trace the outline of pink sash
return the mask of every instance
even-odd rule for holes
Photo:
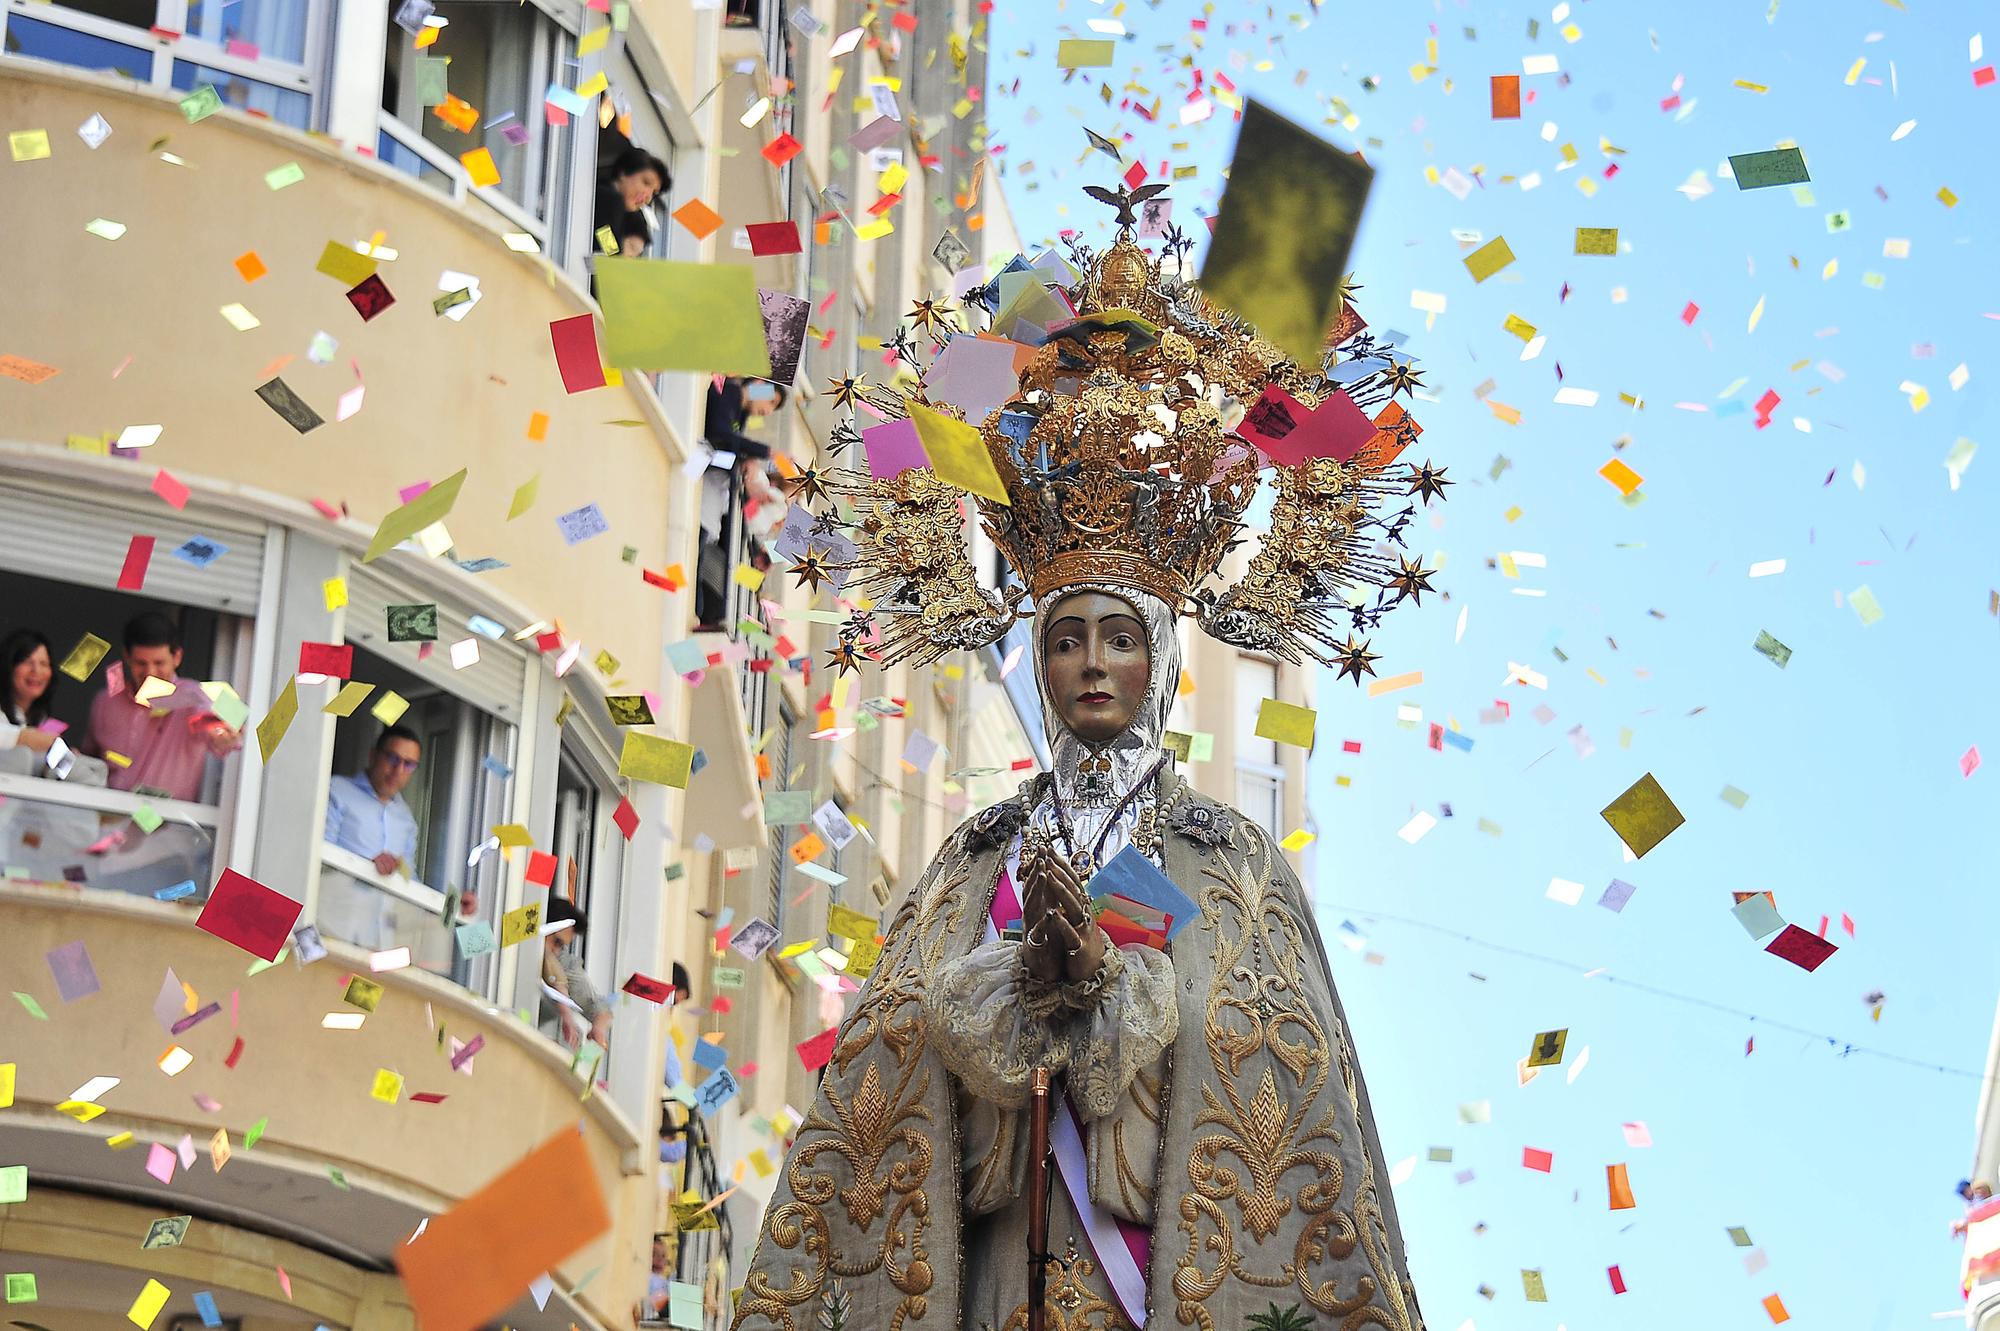
[[[1146,1307],[1145,1274],[1150,1254],[1150,1233],[1143,1227],[1099,1209],[1091,1199],[1088,1178],[1088,1162],[1080,1119],[1066,1094],[1051,1117],[1051,1140],[1062,1187],[1077,1212],[1100,1270],[1104,1273],[1128,1321],[1135,1327],[1144,1327]],[[1002,870],[991,906],[986,942],[998,941],[1002,925],[1023,918],[1018,896],[1007,872]]]

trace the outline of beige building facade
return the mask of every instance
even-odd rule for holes
[[[753,434],[794,468],[829,459],[837,437],[828,379],[890,373],[883,352],[913,299],[952,290],[934,250],[947,229],[990,265],[1024,248],[996,185],[982,173],[985,18],[966,0],[910,8],[914,29],[878,17],[836,58],[865,13],[850,0],[585,5],[568,0],[268,0],[3,3],[0,110],[13,152],[0,167],[8,377],[0,378],[0,628],[44,632],[59,664],[90,634],[112,648],[82,679],[58,676],[55,715],[79,738],[130,615],[164,612],[185,634],[182,673],[239,697],[247,743],[184,801],[119,790],[102,763],[50,781],[22,751],[0,756],[0,964],[40,1006],[0,1018],[14,1096],[0,1111],[0,1164],[28,1166],[27,1200],[0,1208],[6,1271],[35,1273],[36,1303],[9,1313],[63,1327],[117,1326],[151,1279],[168,1288],[157,1326],[201,1326],[199,1292],[242,1328],[414,1326],[394,1264],[399,1246],[556,1133],[579,1129],[613,1225],[496,1318],[516,1328],[622,1327],[653,1318],[654,1274],[700,1288],[704,1326],[721,1326],[788,1134],[817,1083],[795,1051],[852,1006],[851,941],[826,932],[834,905],[881,918],[958,820],[1009,792],[1044,755],[1030,665],[1007,644],[916,672],[826,669],[841,607],[799,589],[763,539],[786,500],[762,481],[724,524],[731,592],[721,633],[698,633],[693,579],[704,545],[706,375],[611,373],[604,387],[568,393],[553,356],[552,324],[594,315],[589,266],[604,168],[628,143],[665,159],[674,180],[649,210],[651,257],[755,265],[758,282],[813,307],[796,390]],[[1176,726],[1214,738],[1191,778],[1282,834],[1306,825],[1305,755],[1249,735],[1261,696],[1311,703],[1311,679],[1193,635]],[[406,795],[419,826],[417,851],[392,875],[325,838],[332,786],[356,772],[389,715],[419,733],[424,757]],[[509,915],[559,894],[587,914],[579,964],[613,1011],[603,1046],[543,1034],[541,940],[499,946]],[[196,906],[226,867],[300,903],[328,955],[265,966],[195,925]],[[656,734],[699,750],[686,789],[623,777],[616,699],[646,698]],[[449,513],[377,559],[364,557],[385,516],[465,471]],[[348,717],[326,712],[341,683],[301,675],[303,646],[352,648],[351,679],[374,686]],[[329,250],[378,274],[396,302],[368,319],[324,268]],[[681,1123],[718,1062],[739,1088],[678,1136],[687,1160],[662,1163],[661,1122]],[[677,1012],[619,991],[682,963],[692,1000]],[[438,116],[426,50],[449,56],[446,87],[479,116],[471,135]],[[753,257],[747,224],[795,221],[803,253]],[[782,941],[752,962],[726,944],[753,917],[776,924]],[[389,607],[435,606],[435,642],[403,640]],[[249,731],[292,698],[298,710],[268,758]],[[153,1219],[194,1217],[178,1248],[138,1248]],[[780,791],[842,816],[767,824]],[[572,544],[559,518],[594,506],[607,530]],[[702,238],[672,215],[698,199],[723,219]],[[676,1225],[673,1203],[692,1195],[722,1220]],[[889,179],[893,231],[862,240]],[[53,966],[81,945],[97,988]],[[371,1011],[347,1000],[352,975],[382,986]],[[485,145],[501,180],[488,185],[462,154]],[[782,132],[802,150],[777,167],[762,152]],[[133,587],[135,539],[152,557]],[[851,141],[890,110],[895,127]]]

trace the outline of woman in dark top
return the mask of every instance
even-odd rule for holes
[[[623,237],[626,217],[647,207],[671,186],[672,177],[665,163],[657,156],[637,148],[627,148],[616,157],[598,190],[595,208],[594,228],[610,227],[615,235]]]
[[[23,628],[12,631],[0,643],[0,719],[20,729],[13,744],[46,754],[56,736],[36,728],[50,716],[54,687],[51,641],[37,630]]]

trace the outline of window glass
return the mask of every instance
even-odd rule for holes
[[[1286,834],[1280,831],[1278,826],[1281,815],[1282,779],[1259,772],[1239,770],[1237,780],[1238,810],[1251,822],[1261,827],[1276,840]]]
[[[586,763],[565,746],[559,765],[555,825],[550,849],[560,860],[553,891],[570,899],[584,915],[588,925],[585,949],[586,967],[599,993],[609,995],[614,989],[624,840],[612,817],[619,803],[618,794],[593,779]]]
[[[541,98],[556,29],[536,7],[507,0],[446,0],[436,5],[433,20],[443,20],[436,42],[419,50],[408,33],[390,21],[382,104],[385,110],[455,159],[482,146],[489,150],[500,176],[499,191],[539,216],[543,213],[545,187]],[[478,119],[470,132],[462,132],[438,116],[419,84],[420,60],[447,59],[446,91],[471,106]]]
[[[309,94],[260,82],[241,75],[201,66],[188,61],[174,60],[172,67],[171,87],[184,92],[190,91],[203,84],[213,85],[224,103],[242,109],[263,113],[275,121],[300,130],[309,128],[311,101]]]
[[[150,81],[153,58],[152,52],[101,37],[15,14],[9,16],[6,25],[5,49],[7,54],[41,59],[89,70],[107,71],[140,81]]]
[[[231,52],[246,58],[280,60],[296,64],[304,62],[308,27],[311,14],[311,0],[188,0],[185,35],[224,46],[236,41],[257,48],[257,55],[241,49]]]
[[[57,8],[79,12],[148,30],[157,22],[157,0],[64,0]]]
[[[1279,763],[1276,741],[1255,735],[1261,702],[1278,694],[1278,668],[1273,662],[1240,655],[1236,661],[1235,701],[1237,730],[1234,739],[1237,762],[1274,766]]]
[[[787,902],[789,855],[794,829],[788,825],[774,824],[769,828],[770,895],[765,917],[782,930]],[[776,729],[768,750],[772,765],[772,775],[766,787],[767,791],[787,789],[794,760],[794,733],[797,727],[797,718],[789,703],[780,701]]]
[[[454,181],[451,175],[435,166],[414,149],[408,147],[385,130],[378,133],[377,157],[383,162],[448,196],[453,192]]]

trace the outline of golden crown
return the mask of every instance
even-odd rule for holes
[[[914,422],[930,465],[898,466],[880,457],[870,428],[868,470],[808,471],[794,484],[803,497],[846,500],[817,530],[848,529],[853,557],[837,562],[813,546],[802,563],[854,572],[853,586],[876,601],[844,631],[834,664],[850,667],[862,656],[920,662],[998,641],[1029,603],[1070,585],[1104,582],[1149,591],[1223,641],[1296,661],[1307,654],[1359,679],[1376,658],[1354,634],[1406,599],[1420,602],[1432,571],[1396,553],[1417,504],[1442,495],[1443,469],[1390,465],[1422,430],[1395,398],[1422,385],[1412,358],[1374,337],[1345,302],[1320,365],[1301,367],[1234,315],[1213,306],[1179,271],[1191,241],[1169,228],[1157,260],[1135,242],[1132,209],[1147,193],[1090,191],[1119,207],[1119,235],[1101,254],[1070,241],[1071,263],[1016,260],[992,283],[967,293],[962,307],[1017,343],[1021,364],[1003,401],[968,423],[966,409],[920,379],[897,390],[850,377],[830,384],[836,406]],[[918,369],[926,338],[934,355],[964,333],[946,304],[920,300],[893,343],[901,362]],[[1206,586],[1240,537],[1265,469],[1274,473],[1269,531],[1239,580],[1219,592]],[[962,501],[969,490],[987,533],[1020,579],[1002,594],[980,587],[965,546]],[[835,432],[838,445],[862,439],[851,422]]]

